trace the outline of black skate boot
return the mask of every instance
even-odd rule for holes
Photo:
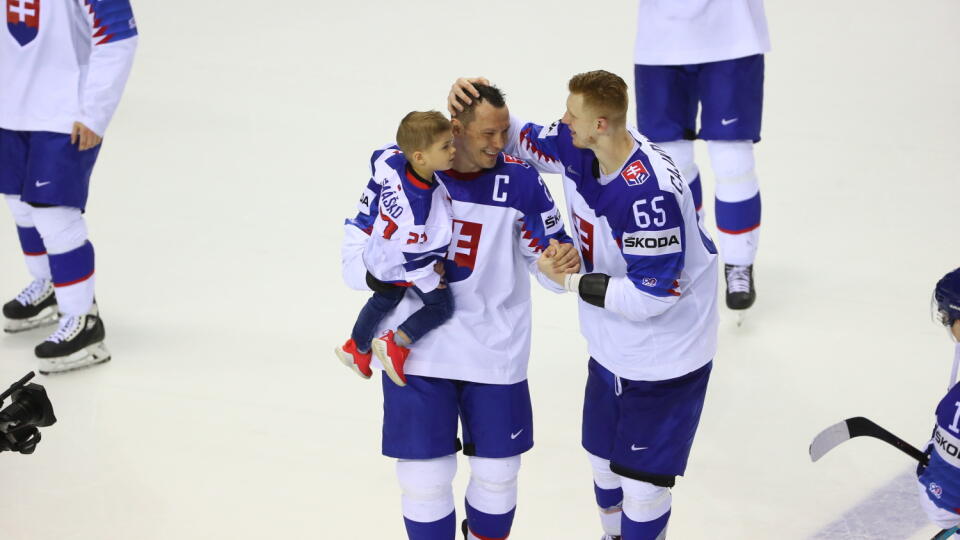
[[[750,308],[753,304],[756,298],[756,294],[752,272],[752,265],[734,265],[724,264],[727,287],[726,296],[726,304],[729,309],[734,310],[744,310]]]
[[[103,342],[105,337],[105,327],[98,314],[96,304],[89,314],[78,316],[62,317],[58,330],[35,348],[35,354],[40,360],[40,374],[48,374],[70,371],[108,361],[111,357]]]
[[[11,333],[24,331],[54,323],[58,318],[59,314],[53,286],[49,280],[37,279],[29,285],[15,298],[4,305],[2,310],[5,320],[4,331]]]

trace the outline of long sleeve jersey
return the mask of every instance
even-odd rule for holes
[[[939,403],[936,409],[936,421],[931,442],[933,446],[928,466],[924,469],[919,478],[920,483],[924,485],[928,497],[937,507],[960,515],[960,384],[954,386]]]
[[[634,60],[635,64],[650,65],[679,65],[698,64],[740,58],[770,51],[770,39],[762,0],[639,0]]]
[[[603,309],[579,299],[580,325],[591,356],[616,375],[632,380],[663,380],[678,377],[705,365],[715,356],[717,339],[717,251],[707,232],[701,227],[689,189],[671,159],[637,132],[630,131],[635,143],[634,151],[614,174],[601,175],[594,152],[574,147],[568,126],[557,122],[547,127],[512,119],[507,151],[529,161],[540,170],[563,175],[564,194],[583,273],[602,273],[610,276]]]
[[[0,43],[0,128],[18,131],[45,131],[70,134],[74,122],[81,122],[99,135],[103,135],[117,107],[131,69],[137,40],[137,30],[129,0],[5,0],[6,26]]]
[[[536,261],[551,239],[569,243],[559,211],[536,170],[524,161],[502,153],[493,168],[468,174],[446,171],[437,173],[452,199],[452,237],[444,261],[445,275],[454,297],[455,310],[451,319],[415,344],[404,369],[408,374],[495,384],[512,384],[526,379],[531,339],[531,299],[529,274],[533,274],[543,286],[555,292],[563,290],[537,270]],[[365,289],[358,274],[365,272],[358,264],[358,252],[364,244],[365,231],[372,232],[381,193],[379,184],[371,180],[363,191],[356,217],[346,220],[342,256],[344,278],[352,288]],[[383,328],[393,328],[421,305],[417,296],[408,294],[383,324]]]
[[[406,158],[398,149],[382,152],[374,164],[374,182],[380,186],[376,219],[363,253],[363,260],[368,271],[379,280],[392,283],[411,282],[424,292],[433,291],[440,283],[440,277],[433,268],[434,263],[445,258],[451,238],[451,217],[449,196],[437,179],[431,184],[424,183],[408,170]]]

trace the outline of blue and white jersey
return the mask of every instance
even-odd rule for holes
[[[502,153],[494,168],[467,174],[446,171],[437,173],[452,199],[452,236],[445,260],[445,276],[453,294],[456,308],[450,320],[417,342],[405,366],[406,374],[493,384],[512,384],[525,380],[530,351],[531,323],[530,273],[548,289],[560,293],[562,289],[537,270],[536,261],[551,239],[570,243],[557,207],[537,171],[524,161]],[[370,212],[381,195],[377,183],[368,183],[362,197],[358,214],[345,222],[346,232],[342,251],[344,279],[354,288],[360,288],[357,273],[366,272],[357,262],[358,240],[376,219]],[[402,302],[384,321],[382,329],[393,328],[422,305],[416,295],[406,295]]]
[[[953,386],[936,408],[936,421],[931,442],[933,446],[929,464],[918,479],[924,487],[927,497],[938,507],[960,515],[960,384]]]
[[[407,160],[399,148],[380,153],[373,165],[373,180],[379,187],[377,215],[373,221],[371,233],[364,249],[363,258],[367,270],[380,281],[392,283],[412,283],[424,292],[434,291],[440,282],[440,277],[432,266],[445,257],[451,238],[451,213],[449,196],[436,177],[428,184],[419,179],[408,169]]]
[[[649,65],[680,65],[699,64],[740,58],[768,52],[771,48],[769,34],[762,0],[639,0],[634,59],[634,64]]]
[[[0,0],[0,5],[4,6],[6,25],[0,32],[0,101],[0,128],[16,131],[45,131],[70,134],[74,122],[81,122],[102,137],[118,104],[132,65],[138,32],[129,0]]]
[[[603,273],[611,276],[602,309],[580,299],[580,324],[591,356],[613,373],[625,379],[653,381],[679,377],[704,365],[715,356],[717,337],[717,251],[707,232],[700,225],[689,188],[671,159],[637,132],[630,131],[636,143],[633,152],[615,173],[601,176],[594,152],[574,147],[568,126],[558,122],[548,127],[512,120],[507,150],[529,161],[542,171],[562,174],[565,197],[576,244],[580,252],[583,273]]]

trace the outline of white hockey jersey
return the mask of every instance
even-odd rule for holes
[[[70,134],[74,122],[81,122],[102,137],[115,111],[131,69],[137,40],[137,30],[129,0],[0,0],[0,5],[5,5],[6,23],[0,43],[0,128],[19,131],[45,131]]]
[[[611,372],[626,379],[652,381],[679,377],[708,363],[716,353],[718,323],[717,302],[718,265],[716,248],[699,221],[689,189],[671,159],[636,131],[630,131],[636,142],[635,150],[615,174],[602,176],[594,152],[574,147],[568,126],[557,122],[549,128],[512,119],[506,150],[532,162],[540,171],[562,174],[565,198],[577,246],[581,254],[581,272],[611,275],[602,309],[579,299],[580,324],[590,355]]]
[[[697,64],[739,58],[769,52],[770,42],[762,0],[639,0],[638,19],[635,46],[634,63],[644,65],[678,65]]]
[[[407,169],[407,160],[399,149],[383,151],[374,163],[373,180],[381,187],[378,202],[378,214],[363,253],[363,260],[368,271],[380,281],[392,283],[412,283],[424,292],[430,292],[440,284],[440,276],[433,268],[435,262],[442,260],[446,256],[451,236],[451,213],[449,196],[435,175],[432,185],[424,183]]]
[[[536,259],[552,238],[569,243],[559,211],[537,172],[526,162],[502,153],[492,169],[464,175],[453,171],[437,172],[452,199],[453,232],[445,262],[445,275],[454,297],[455,310],[452,318],[415,344],[405,366],[406,374],[495,384],[512,384],[526,379],[531,337],[530,273],[547,288],[557,293],[563,290],[536,269]],[[365,271],[357,255],[363,244],[364,231],[373,232],[381,186],[371,179],[364,190],[356,217],[346,220],[342,257],[344,279],[354,288],[365,289],[360,278]],[[417,295],[407,294],[399,306],[385,320],[381,329],[394,328],[422,305]],[[371,161],[376,162],[385,150],[379,150]]]

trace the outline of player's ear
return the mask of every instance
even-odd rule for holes
[[[598,132],[602,133],[606,132],[609,126],[609,123],[606,117],[599,117],[596,121],[595,127]]]
[[[458,136],[462,134],[464,130],[464,126],[463,125],[458,118],[454,117],[451,121],[451,128],[453,136]]]

